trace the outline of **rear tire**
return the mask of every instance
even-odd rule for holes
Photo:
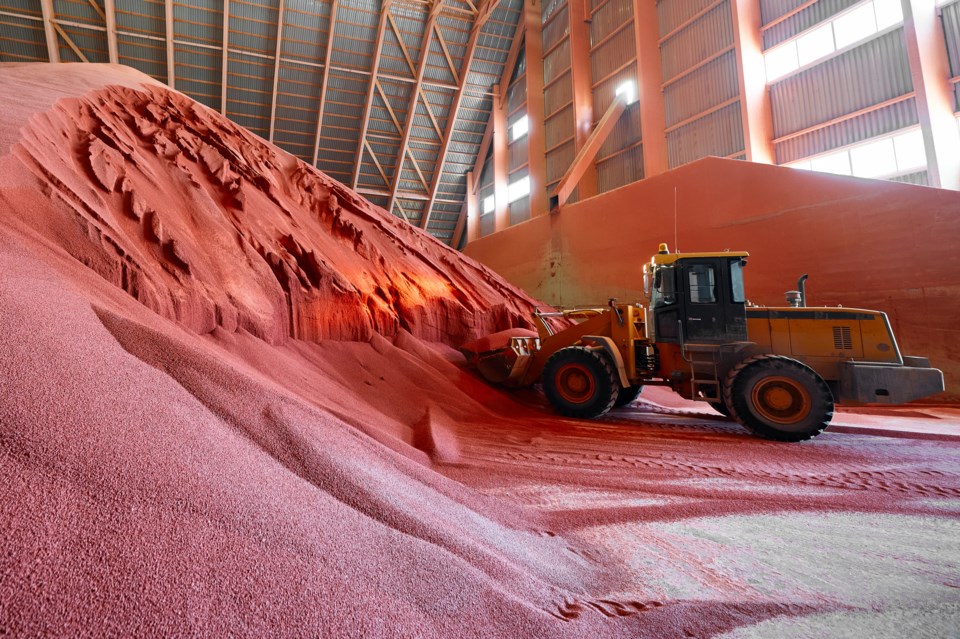
[[[544,393],[557,412],[566,416],[589,419],[603,415],[611,408],[618,397],[620,387],[615,370],[605,354],[582,347],[574,346],[560,349],[548,359],[542,375]]]
[[[620,389],[614,403],[614,408],[622,407],[630,404],[635,401],[641,392],[643,387],[642,385],[632,385]]]
[[[778,441],[795,442],[809,439],[821,433],[830,423],[834,409],[833,395],[825,381],[814,371],[797,360],[782,356],[762,355],[745,360],[730,371],[724,386],[724,400],[734,418],[758,436]]]

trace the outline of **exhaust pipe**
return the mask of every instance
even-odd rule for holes
[[[794,308],[805,307],[806,305],[805,280],[806,281],[809,275],[805,274],[799,278],[797,285],[797,290],[787,291],[785,295],[787,303]]]

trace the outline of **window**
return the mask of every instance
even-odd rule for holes
[[[927,163],[926,152],[921,130],[919,128],[908,132],[895,136],[893,140],[897,161],[898,171],[903,172],[925,170]]]
[[[850,149],[850,153],[853,175],[860,177],[874,178],[897,173],[897,163],[893,140],[889,137],[878,141],[858,146]]]
[[[660,266],[655,273],[654,287],[652,291],[651,304],[653,307],[657,307],[676,304],[675,291],[675,274],[673,266]]]
[[[493,212],[495,207],[495,200],[493,194],[483,199],[483,207],[482,214],[488,214]]]
[[[735,303],[743,303],[746,301],[744,280],[743,271],[745,261],[741,259],[737,259],[730,262],[731,285],[731,300]]]
[[[816,157],[810,159],[810,168],[814,171],[844,175],[851,175],[850,159],[848,151],[842,151],[837,153],[833,153]]]
[[[837,48],[843,48],[865,39],[876,32],[876,23],[873,2],[861,5],[835,19],[833,23]]]
[[[836,49],[832,25],[828,23],[810,31],[796,40],[798,66],[803,66],[833,53]]]
[[[899,0],[867,0],[789,40],[775,46],[764,52],[767,82],[773,82],[803,67],[825,59],[836,52],[863,42],[879,32],[898,25],[903,21],[902,8]]]
[[[691,265],[688,272],[689,284],[689,298],[692,303],[716,303],[715,278],[714,269],[706,265]]]
[[[925,148],[920,128],[916,127],[893,135],[873,139],[825,154],[789,163],[788,167],[867,178],[883,179],[925,170],[927,165]]]
[[[623,82],[615,89],[615,96],[624,95],[624,100],[627,105],[632,104],[637,101],[637,97],[636,84],[631,80]]]
[[[511,141],[515,141],[528,134],[529,128],[529,121],[527,115],[524,115],[515,122],[514,123],[511,128]]]
[[[528,195],[530,191],[530,184],[529,177],[524,177],[508,185],[508,203],[512,203]]]

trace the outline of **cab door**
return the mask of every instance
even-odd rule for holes
[[[739,260],[735,266],[729,258],[701,258],[684,260],[680,285],[684,288],[683,303],[684,341],[706,343],[723,343],[746,340],[745,305],[741,295],[736,295],[735,289],[742,289],[742,283],[737,287],[731,280],[731,267],[740,265]]]

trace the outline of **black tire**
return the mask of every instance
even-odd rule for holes
[[[719,401],[717,402],[710,402],[709,405],[715,410],[725,417],[732,417],[729,409],[724,401]]]
[[[542,375],[543,390],[548,400],[558,413],[566,416],[589,419],[603,415],[612,407],[618,396],[620,387],[615,370],[605,354],[582,347],[573,346],[559,350],[548,359]]]
[[[625,406],[635,401],[641,392],[643,387],[642,385],[631,385],[620,389],[613,405],[616,408]]]
[[[733,368],[727,376],[724,387],[724,400],[734,418],[758,436],[778,441],[795,442],[809,439],[821,433],[830,423],[834,409],[833,395],[825,381],[814,371],[797,360],[782,356],[762,355],[745,360]]]

